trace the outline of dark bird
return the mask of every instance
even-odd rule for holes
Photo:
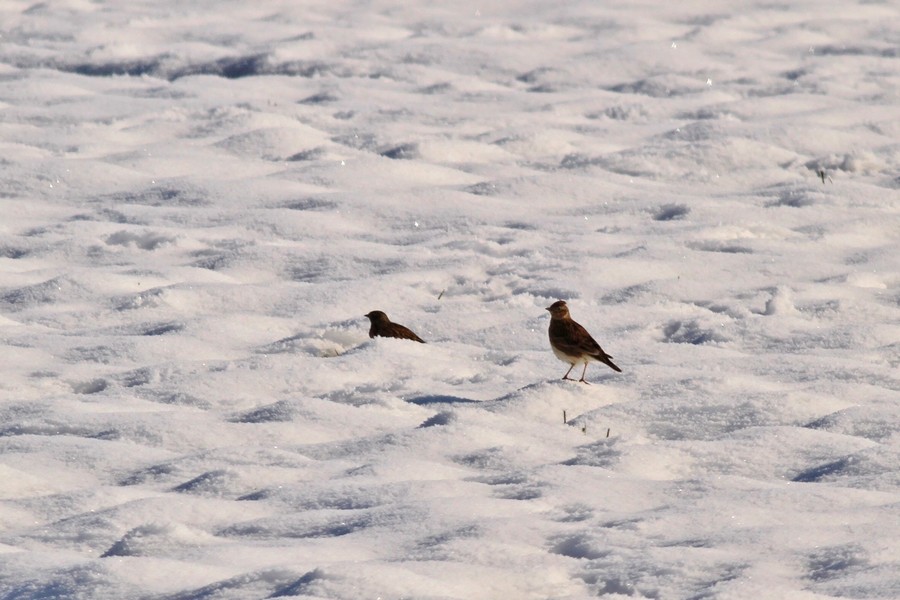
[[[621,372],[620,368],[611,361],[612,357],[604,352],[597,342],[593,339],[586,329],[571,318],[566,302],[560,300],[545,309],[550,312],[551,318],[548,334],[551,347],[555,355],[562,361],[571,365],[562,379],[572,379],[567,377],[576,364],[584,363],[584,368],[580,382],[588,383],[584,378],[588,363],[593,361],[602,362],[617,372]]]
[[[377,336],[413,340],[421,343],[425,343],[419,336],[405,326],[392,322],[383,311],[372,311],[365,315],[369,319],[371,324],[368,337],[373,338]]]

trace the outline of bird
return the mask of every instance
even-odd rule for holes
[[[365,315],[370,321],[369,337],[374,338],[377,336],[413,340],[422,343],[426,343],[419,336],[405,326],[391,322],[387,315],[383,311],[375,310]]]
[[[604,352],[600,346],[592,337],[585,328],[571,318],[568,307],[565,301],[559,300],[545,309],[550,312],[551,318],[548,333],[551,347],[555,355],[562,361],[571,364],[563,379],[572,380],[568,376],[576,364],[584,363],[584,367],[580,382],[588,384],[584,377],[588,363],[594,361],[601,362],[617,372],[621,372],[620,368],[612,362],[612,357]]]

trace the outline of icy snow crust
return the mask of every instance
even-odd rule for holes
[[[331,599],[807,599],[900,597],[900,13],[891,2],[575,2],[409,3],[325,1],[291,2],[26,2],[0,3],[0,279],[0,599],[212,600],[289,597]],[[589,366],[590,386],[559,380],[567,367],[549,351],[546,306],[560,298],[625,372]],[[417,332],[428,344],[368,337],[365,313],[378,309]]]

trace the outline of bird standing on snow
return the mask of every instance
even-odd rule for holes
[[[426,343],[418,336],[405,326],[392,322],[383,311],[372,311],[365,315],[369,319],[371,324],[368,337],[373,338],[378,336],[413,340],[422,343]]]
[[[549,339],[554,354],[562,361],[571,365],[562,379],[570,379],[568,375],[577,363],[584,363],[584,368],[580,382],[588,383],[584,378],[588,363],[593,361],[602,362],[617,372],[621,372],[620,368],[611,361],[612,357],[606,354],[599,345],[583,327],[571,318],[566,302],[560,300],[545,309],[550,312]]]

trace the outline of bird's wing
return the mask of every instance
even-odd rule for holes
[[[391,337],[413,340],[421,343],[425,343],[419,336],[405,326],[394,323],[390,323],[389,330]]]
[[[594,357],[616,371],[621,372],[620,368],[611,361],[612,357],[604,352],[603,350],[587,331],[586,329],[576,322],[569,320],[560,323],[564,328],[565,335],[558,335],[554,337],[554,342],[559,350],[571,356],[586,355]]]
[[[571,356],[576,356],[584,354],[592,355],[602,351],[597,343],[583,327],[574,321],[568,320],[556,322],[553,333],[553,343],[559,350]]]

